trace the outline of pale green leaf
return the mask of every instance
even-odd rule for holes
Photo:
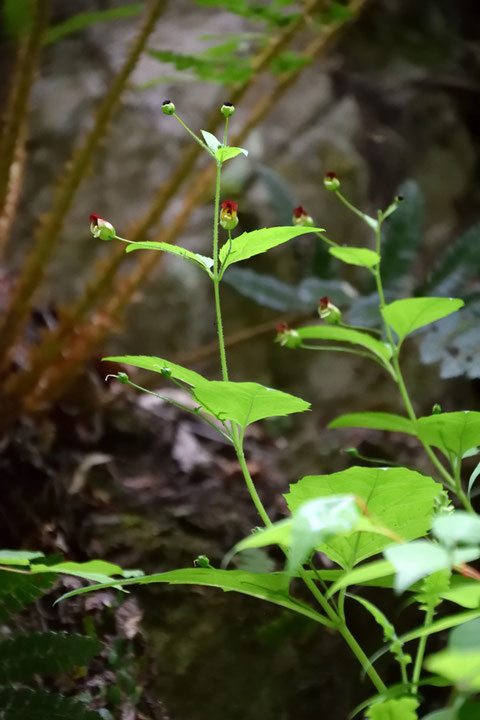
[[[207,131],[201,130],[201,132],[208,147],[214,155],[218,149],[222,147],[222,143],[211,133]]]
[[[480,462],[479,462],[474,469],[470,476],[468,484],[468,497],[470,497],[473,486],[477,478],[479,477],[480,473]]]
[[[331,325],[323,324],[321,325],[314,325],[297,329],[299,336],[302,340],[330,340],[340,342],[346,342],[364,347],[379,357],[384,361],[389,361],[391,357],[392,353],[390,346],[373,337],[367,333],[352,329]]]
[[[461,458],[468,450],[477,446],[480,442],[480,412],[466,411],[442,413],[419,418],[417,422],[418,437],[426,443],[440,449],[450,458]]]
[[[336,258],[346,263],[369,268],[376,266],[380,261],[380,256],[375,252],[365,248],[343,247],[338,246],[329,248],[329,253]]]
[[[431,526],[434,500],[441,491],[441,486],[430,478],[404,468],[378,468],[352,467],[347,470],[329,475],[309,476],[290,486],[290,493],[286,494],[287,503],[292,514],[303,504],[313,499],[342,493],[354,495],[363,500],[373,521],[381,524],[405,540],[410,540],[425,535]],[[343,567],[348,567],[380,552],[393,541],[389,538],[370,532],[363,532],[356,536],[337,538],[320,547],[328,556]]]
[[[223,273],[227,267],[234,263],[241,261],[262,253],[270,249],[286,242],[298,236],[322,230],[321,229],[296,226],[279,226],[281,227],[266,228],[245,233],[233,238],[231,243],[229,242],[225,243],[220,250],[219,258]]]
[[[110,578],[115,576],[128,577],[135,576],[143,574],[138,571],[125,571],[120,566],[101,560],[93,560],[83,563],[67,562],[63,562],[50,565],[45,565],[38,563],[33,564],[30,569],[32,574],[49,573],[54,573],[70,575],[99,583],[109,582]]]
[[[476,618],[460,625],[453,629],[449,636],[448,646],[450,649],[463,651],[468,650],[480,650],[480,618]]]
[[[206,568],[186,568],[167,572],[144,576],[140,578],[116,581],[78,589],[65,594],[58,600],[62,600],[75,595],[116,586],[127,586],[135,584],[150,584],[163,583],[175,585],[192,585],[214,587],[229,591],[233,591],[268,601],[299,613],[319,622],[323,620],[322,616],[310,607],[290,596],[288,591],[289,579],[288,575],[284,573],[264,574],[247,572],[239,570],[221,570]]]
[[[329,589],[328,593],[328,597],[332,596],[341,589],[345,588],[351,585],[364,585],[375,584],[375,581],[386,578],[391,579],[391,582],[380,584],[393,587],[394,566],[389,562],[385,560],[377,560],[372,562],[361,565],[349,571],[345,571],[333,584]]]
[[[208,272],[213,266],[213,259],[190,251],[182,247],[162,242],[154,242],[146,241],[144,242],[133,242],[128,244],[126,248],[126,253],[130,253],[141,249],[162,251],[179,256],[200,267]]]
[[[453,547],[459,544],[468,545],[480,544],[480,517],[461,510],[457,510],[451,513],[437,517],[434,521],[432,527],[432,532],[443,545],[449,547]]]
[[[246,149],[238,147],[220,147],[215,151],[215,155],[218,160],[223,163],[230,159],[232,159],[243,153],[246,156],[248,156],[248,152]]]
[[[480,583],[476,580],[457,575],[452,575],[450,588],[442,594],[443,599],[453,602],[463,607],[472,609],[480,607]]]
[[[451,649],[449,648],[427,658],[424,666],[430,671],[436,673],[445,677],[464,691],[472,691],[476,692],[480,691],[480,649],[464,650]]]
[[[385,558],[395,567],[395,590],[401,593],[418,580],[440,570],[449,569],[456,565],[474,560],[480,557],[480,548],[474,547],[450,551],[440,545],[424,540],[417,540],[408,543],[392,545],[384,551]]]
[[[355,427],[367,428],[395,432],[401,432],[413,435],[417,435],[415,425],[409,418],[395,414],[380,412],[364,412],[343,415],[330,422],[328,428]]]
[[[399,639],[404,643],[444,631],[460,625],[473,619],[480,617],[480,609],[476,609],[465,612],[453,614],[442,618],[433,622],[428,626],[423,625],[416,629],[402,635]]]
[[[423,297],[425,298],[410,298],[395,301],[385,307],[381,311],[385,321],[397,334],[401,343],[407,335],[418,329],[449,315],[461,308],[464,304],[463,299],[447,298]]]
[[[252,423],[263,418],[286,415],[293,413],[307,411],[311,405],[306,401],[281,391],[272,389],[256,383],[242,382],[204,381],[195,387],[194,392],[195,397],[201,406],[208,412],[222,421],[232,420],[243,428]]]
[[[371,706],[367,712],[366,718],[369,720],[418,720],[418,716],[415,710],[420,706],[415,698],[407,697],[396,699],[389,699]]]
[[[44,553],[32,551],[22,551],[0,550],[0,565],[7,566],[29,566],[31,560],[42,557]]]
[[[164,374],[169,370],[171,378],[187,383],[188,385],[195,386],[208,381],[197,373],[167,360],[153,356],[130,356],[110,356],[102,359],[103,361],[110,362],[119,363]]]

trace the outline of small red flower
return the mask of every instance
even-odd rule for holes
[[[303,206],[297,206],[293,211],[292,224],[303,227],[314,227],[314,222],[312,217],[311,217]]]
[[[325,174],[324,179],[324,185],[326,189],[330,191],[335,192],[340,188],[340,182],[336,173],[331,171]]]
[[[222,209],[231,214],[236,213],[238,210],[238,205],[239,204],[234,201],[229,200],[222,202],[222,206],[221,204]]]
[[[103,240],[111,240],[115,239],[116,235],[115,229],[111,223],[105,220],[95,213],[91,213],[89,218],[90,220],[90,230],[92,234],[95,238],[99,238]]]
[[[98,221],[102,219],[101,218],[98,214],[94,213],[91,213],[89,219],[90,219],[90,223],[96,227],[98,226]]]
[[[221,206],[220,217],[220,223],[223,228],[227,230],[231,230],[235,228],[239,222],[237,214],[238,204],[234,201],[228,200],[222,202]]]
[[[325,296],[319,300],[318,305],[320,309],[327,309],[329,305],[331,302],[329,297],[327,296]]]
[[[276,329],[278,333],[283,333],[289,330],[289,328],[288,323],[284,322],[280,322],[282,323],[277,324]]]
[[[325,178],[329,180],[333,180],[338,179],[338,177],[336,173],[331,171],[325,174]]]
[[[308,216],[307,212],[303,206],[298,206],[293,210],[293,214],[295,218],[299,218],[303,216]]]

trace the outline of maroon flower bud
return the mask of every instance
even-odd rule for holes
[[[293,210],[292,224],[295,225],[305,227],[314,227],[315,224],[313,219],[307,212],[303,206],[299,206]]]
[[[90,229],[92,234],[95,238],[99,238],[103,240],[113,240],[116,236],[116,232],[114,226],[110,222],[106,221],[98,215],[93,212],[90,216]]]
[[[319,300],[318,305],[318,310],[320,318],[322,319],[327,323],[332,325],[337,324],[341,321],[341,312],[338,307],[333,304],[327,295]]]
[[[281,346],[285,346],[291,348],[298,348],[301,344],[301,340],[297,331],[289,328],[288,324],[286,322],[282,322],[277,325],[277,335],[274,341],[280,343]]]
[[[235,201],[224,201],[221,206],[220,219],[220,224],[223,228],[227,230],[231,230],[235,228],[238,224],[239,220],[237,215],[238,205]]]
[[[340,187],[340,182],[338,178],[336,173],[330,171],[325,174],[324,181],[324,185],[326,189],[332,192],[336,192]]]

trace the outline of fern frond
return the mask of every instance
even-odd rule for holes
[[[0,688],[0,713],[3,720],[100,720],[100,714],[87,709],[83,703],[64,696],[43,691],[35,691],[26,689]]]
[[[1,682],[17,682],[32,678],[36,675],[48,676],[67,671],[86,665],[95,655],[99,654],[102,648],[102,643],[91,637],[74,634],[69,634],[50,632],[39,632],[12,637],[0,643],[0,674]]]
[[[46,590],[50,588],[56,580],[56,576],[52,574],[38,575],[34,576],[12,572],[0,571],[0,620],[4,620],[13,613],[21,611],[26,605],[32,602],[44,594]]]
[[[480,223],[472,227],[445,250],[422,292],[431,295],[446,296],[465,293],[465,285],[469,280],[478,276],[480,269]]]

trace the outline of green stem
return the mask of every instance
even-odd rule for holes
[[[266,527],[271,527],[272,523],[266,511],[255,487],[255,485],[252,479],[246,462],[243,449],[238,438],[238,430],[235,425],[236,434],[234,431],[232,426],[232,433],[234,437],[234,445],[239,463],[250,495],[257,511],[263,522]]]
[[[379,223],[373,218],[368,215],[357,208],[352,204],[337,190],[335,194],[337,197],[348,209],[359,217],[371,227],[374,228],[378,228]]]
[[[419,640],[412,677],[412,690],[415,694],[417,691],[421,673],[426,646],[427,639],[427,635],[423,635]],[[424,627],[430,625],[433,619],[435,608],[432,604],[428,608],[425,616]]]
[[[173,115],[183,127],[199,145],[215,158],[215,155],[209,147],[186,125],[176,113],[173,113]]]
[[[227,117],[226,116],[225,123],[224,142],[223,144],[225,146],[223,147],[227,147],[227,142],[228,126],[229,118]]]
[[[220,281],[219,274],[218,249],[218,230],[220,202],[220,187],[222,163],[217,160],[217,167],[215,193],[215,209],[213,231],[213,278],[216,316],[222,374],[223,381],[228,381],[228,371],[224,339],[223,327],[221,310],[219,285]]]
[[[317,230],[314,234],[329,245],[330,246],[334,247],[338,247],[340,245],[339,244],[332,240],[322,233],[318,231]]]
[[[345,641],[349,646],[355,656],[379,693],[383,693],[386,692],[387,688],[364,652],[344,622],[343,624],[337,627],[338,630]]]

